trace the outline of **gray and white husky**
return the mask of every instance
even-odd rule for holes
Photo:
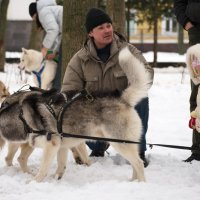
[[[128,48],[124,48],[119,55],[119,64],[127,76],[130,84],[128,88],[124,91],[120,97],[107,96],[103,97],[96,96],[92,102],[84,95],[73,102],[62,113],[62,131],[65,133],[71,133],[75,135],[102,137],[103,138],[111,138],[129,140],[139,142],[140,140],[142,128],[141,120],[134,107],[141,99],[147,96],[150,80],[149,75],[145,68],[144,64],[134,57]],[[44,149],[41,163],[39,171],[35,178],[36,181],[42,181],[46,175],[54,157],[57,155],[58,166],[56,172],[56,176],[60,179],[63,175],[66,167],[67,153],[70,148],[75,147],[85,141],[85,139],[68,137],[62,138],[58,132],[57,125],[57,120],[60,114],[70,97],[70,94],[59,93],[53,96],[53,101],[48,95],[35,92],[30,92],[21,99],[21,109],[16,106],[8,112],[0,112],[0,133],[2,138],[8,140],[29,142],[30,145],[35,146],[39,146]],[[143,161],[140,159],[138,151],[138,144],[134,144],[114,143],[110,143],[116,151],[129,161],[133,168],[132,180],[145,181]],[[17,117],[23,110],[23,117],[28,125],[33,129],[38,131],[43,129],[45,133],[52,133],[51,137],[47,141],[47,135],[39,135],[39,133],[31,133],[28,131],[22,133],[18,132],[25,127],[23,123],[19,118],[13,125],[12,119]],[[12,124],[14,133],[7,131],[8,123]],[[5,121],[1,121],[4,117]],[[28,135],[24,133],[29,132]]]

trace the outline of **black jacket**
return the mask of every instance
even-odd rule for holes
[[[178,21],[184,28],[186,24],[186,23],[190,21],[191,23],[195,25],[199,24],[200,26],[200,0],[174,0],[174,11]]]

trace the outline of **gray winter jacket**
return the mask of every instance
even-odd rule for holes
[[[113,41],[111,45],[111,53],[109,58],[107,62],[103,63],[97,55],[94,45],[91,39],[88,39],[84,47],[75,54],[70,61],[67,67],[65,74],[61,91],[64,92],[74,90],[81,90],[85,88],[93,92],[112,92],[117,90],[121,92],[122,91],[127,88],[128,84],[127,78],[125,74],[122,70],[119,64],[118,59],[119,53],[122,48],[129,45],[129,49],[132,53],[136,57],[145,65],[147,73],[149,73],[152,78],[151,82],[148,84],[152,85],[153,79],[153,70],[148,64],[145,59],[137,48],[132,45],[127,43],[120,35],[115,34]]]
[[[58,52],[60,47],[62,34],[63,8],[62,6],[57,5],[55,0],[41,0],[37,1],[37,9],[38,15],[40,22],[44,29],[46,33],[46,34],[43,41],[43,45],[44,47],[54,51],[54,52]]]

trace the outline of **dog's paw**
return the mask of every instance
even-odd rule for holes
[[[89,166],[93,163],[92,160],[88,159],[85,163],[88,167]]]
[[[43,181],[46,175],[37,174],[34,178],[35,181],[38,182],[39,182]]]
[[[54,176],[54,177],[56,180],[60,180],[63,176],[64,173],[56,173]]]
[[[33,169],[28,168],[22,171],[25,173],[26,173],[30,174],[34,176],[35,174]]]
[[[7,166],[13,166],[12,160],[11,160],[6,157],[5,159],[6,165]]]
[[[57,170],[55,174],[54,173],[54,177],[56,180],[60,180],[63,176],[66,168],[65,166],[63,170]]]

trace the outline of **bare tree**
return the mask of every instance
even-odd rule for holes
[[[86,34],[84,25],[85,21],[85,17],[88,10],[92,7],[97,7],[98,0],[78,0],[74,1],[68,0],[66,0],[62,2],[64,7],[63,16],[63,32],[62,51],[63,49],[62,58],[62,78],[64,75],[64,73],[68,63],[71,58],[74,54],[76,52],[80,49],[84,42],[86,38]]]
[[[7,22],[6,18],[8,5],[9,4],[9,0],[1,0],[0,5],[0,71],[4,71],[5,56],[4,39],[6,27],[6,22]]]
[[[111,18],[113,22],[113,24],[114,30],[122,34],[122,35],[126,35],[125,32],[125,1],[123,0],[107,0],[107,4],[106,8],[107,12]]]

